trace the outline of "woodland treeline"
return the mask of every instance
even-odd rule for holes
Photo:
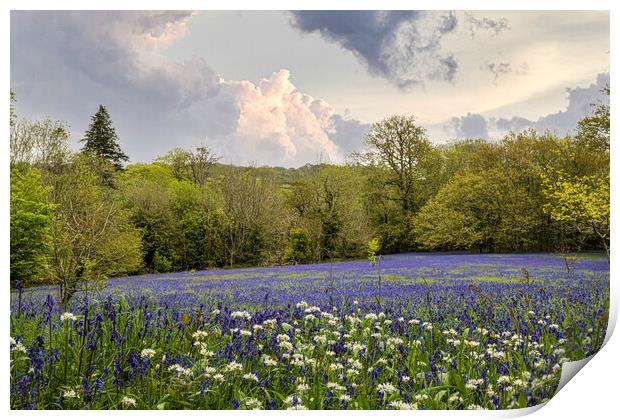
[[[17,118],[11,106],[10,160],[11,166],[11,280],[23,286],[41,283],[58,283],[65,299],[70,298],[80,283],[117,275],[202,269],[212,267],[301,263],[366,256],[368,241],[378,238],[381,254],[421,250],[501,252],[609,250],[609,107],[598,103],[570,136],[562,137],[531,130],[508,135],[496,143],[474,138],[437,146],[411,116],[394,115],[376,123],[362,141],[363,150],[350,156],[347,164],[316,164],[294,169],[267,167],[239,167],[222,164],[206,144],[190,149],[175,148],[150,163],[127,164],[108,112],[102,105],[93,117],[79,153],[71,150],[67,125],[50,119],[31,121]]]

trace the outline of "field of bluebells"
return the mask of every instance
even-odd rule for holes
[[[507,409],[538,405],[554,395],[564,361],[581,359],[598,351],[605,337],[609,301],[609,264],[605,258],[585,255],[568,258],[550,254],[518,255],[404,254],[383,257],[379,269],[365,261],[264,268],[175,273],[111,279],[101,291],[78,294],[67,308],[60,306],[54,286],[12,291],[11,324],[11,407],[15,409]]]

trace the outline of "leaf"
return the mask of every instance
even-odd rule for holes
[[[435,402],[440,403],[442,399],[447,392],[447,390],[441,390],[436,394],[434,398]]]
[[[293,327],[289,324],[284,322],[282,323],[281,324],[281,329],[285,331],[288,331],[292,329]]]

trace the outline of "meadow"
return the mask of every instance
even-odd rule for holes
[[[56,287],[40,286],[11,292],[11,409],[510,409],[537,405],[554,396],[563,362],[585,358],[599,349],[605,337],[609,305],[609,262],[598,255],[561,256],[553,254],[431,254],[387,255],[375,267],[364,261],[158,274],[109,279],[103,289],[77,293],[66,309],[60,306]]]

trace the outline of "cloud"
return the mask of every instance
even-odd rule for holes
[[[486,117],[482,115],[469,113],[464,116],[452,118],[445,123],[426,127],[436,140],[474,138],[497,139],[511,132],[518,132],[531,128],[541,132],[550,132],[560,136],[573,134],[578,122],[592,112],[592,105],[599,103],[609,104],[609,97],[601,91],[610,82],[609,73],[601,73],[597,77],[595,82],[586,87],[567,88],[567,104],[566,109],[540,117],[536,121],[518,116],[507,118]]]
[[[519,132],[525,130],[525,129],[534,127],[535,123],[528,119],[520,117],[513,117],[509,119],[502,118],[495,120],[495,124],[498,129],[505,132]]]
[[[360,151],[362,147],[362,140],[371,127],[371,124],[360,123],[359,121],[352,118],[346,117],[336,114],[331,117],[332,131],[332,138],[346,156],[353,152]]]
[[[515,68],[508,62],[491,62],[487,61],[482,65],[480,67],[481,70],[490,72],[494,77],[495,82],[501,76],[508,75],[506,74],[514,73],[518,75],[526,75],[528,68],[527,62],[523,62],[519,67]]]
[[[441,41],[444,36],[454,31],[457,25],[455,12],[422,11],[291,11],[293,26],[306,33],[318,32],[326,39],[353,53],[367,68],[370,73],[384,78],[400,88],[404,89],[427,80],[435,80],[452,81],[459,65],[452,54],[441,51]]]
[[[542,117],[535,121],[517,117],[506,119],[501,118],[496,121],[496,126],[501,129],[505,128],[513,131],[528,128],[534,128],[540,132],[551,131],[561,136],[569,134],[576,128],[577,122],[592,112],[592,104],[600,102],[609,104],[609,97],[601,92],[604,86],[608,85],[610,80],[609,73],[601,73],[596,77],[596,82],[591,84],[587,87],[567,88],[567,99],[568,101],[566,109]]]
[[[476,36],[478,32],[485,31],[491,34],[491,36],[496,36],[510,29],[507,18],[495,19],[491,19],[486,17],[480,18],[476,18],[472,13],[464,12],[465,19],[469,27],[470,33],[472,38]]]
[[[509,62],[504,62],[494,63],[492,62],[488,62],[484,64],[483,68],[493,74],[496,81],[500,75],[504,75],[510,73],[512,70]]]
[[[336,113],[334,108],[324,101],[298,91],[290,79],[290,71],[282,69],[255,84],[248,81],[222,81],[222,89],[232,96],[239,109],[239,117],[237,129],[232,135],[218,139],[218,146],[226,154],[231,155],[233,150],[243,150],[247,159],[279,165],[292,166],[300,166],[310,161],[342,161],[349,152],[358,148],[367,126],[356,120],[342,116]]]
[[[485,139],[488,138],[488,123],[485,117],[479,114],[473,114],[469,113],[465,116],[452,118],[446,128],[452,132],[452,136],[458,138],[481,138]]]
[[[339,115],[328,103],[298,91],[291,81],[288,70],[281,70],[255,83],[245,80],[224,80],[201,58],[195,57],[181,62],[166,58],[165,49],[188,33],[187,23],[195,13],[182,11],[132,12],[105,12],[21,11],[11,13],[11,84],[18,97],[17,111],[35,117],[49,114],[72,123],[74,141],[76,145],[98,103],[108,106],[123,147],[134,161],[146,161],[176,146],[188,147],[202,143],[212,145],[223,159],[238,164],[256,163],[289,166],[298,166],[314,160],[341,160],[360,141],[365,125],[351,118]]]

